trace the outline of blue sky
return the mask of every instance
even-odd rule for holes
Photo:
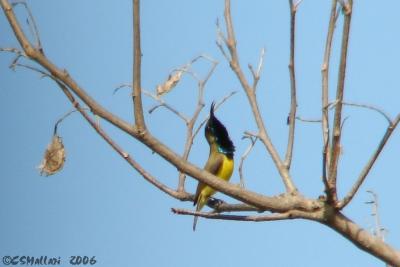
[[[77,113],[69,117],[58,127],[68,155],[63,171],[51,177],[42,177],[36,169],[50,140],[55,121],[73,107],[54,83],[32,72],[20,69],[15,72],[8,69],[13,55],[2,53],[0,57],[0,119],[3,125],[0,141],[0,214],[0,255],[60,256],[67,267],[70,255],[96,256],[96,266],[335,266],[384,266],[381,262],[357,248],[341,236],[324,226],[309,221],[292,221],[257,223],[199,220],[196,233],[192,231],[192,217],[171,214],[170,207],[192,208],[191,203],[172,199],[148,184],[96,134]],[[132,34],[130,1],[43,1],[28,1],[36,20],[46,55],[58,66],[65,69],[100,103],[128,121],[132,121],[131,93],[123,89],[113,96],[114,87],[132,80]],[[216,45],[216,18],[223,22],[223,1],[163,1],[147,0],[142,3],[143,88],[150,91],[163,82],[171,71],[201,54],[206,54],[220,62],[205,90],[206,107],[199,117],[204,118],[211,102],[220,99],[232,91],[239,91],[217,113],[218,118],[226,125],[237,148],[235,159],[237,163],[249,143],[241,138],[244,131],[255,131],[256,127],[242,89]],[[285,151],[287,135],[286,118],[289,106],[289,10],[287,1],[231,1],[241,63],[249,79],[248,62],[256,66],[262,46],[266,48],[265,63],[257,94],[266,125],[274,143],[281,154]],[[398,63],[400,57],[397,21],[400,2],[392,0],[379,4],[371,0],[355,1],[350,41],[345,101],[379,106],[393,117],[399,112]],[[303,0],[298,12],[296,59],[298,90],[298,115],[305,118],[320,117],[321,79],[320,72],[331,1]],[[371,206],[364,203],[372,198],[365,190],[372,190],[379,195],[381,222],[388,231],[386,240],[395,247],[400,247],[400,218],[396,211],[399,182],[397,164],[400,135],[395,132],[359,193],[345,210],[345,214],[364,228],[372,229]],[[344,126],[343,147],[339,176],[339,195],[345,195],[377,145],[387,126],[383,117],[369,110],[346,107],[343,112],[348,118]],[[292,173],[296,185],[306,196],[317,197],[322,193],[321,172],[321,125],[298,122]],[[245,164],[246,185],[249,189],[269,195],[280,194],[284,188],[269,156],[261,145],[257,145]],[[146,168],[163,182],[173,187],[177,184],[178,171],[135,141],[101,120],[101,125]],[[185,127],[173,114],[161,109],[145,116],[149,128],[157,137],[177,152],[183,151]],[[197,100],[197,84],[190,76],[184,76],[181,83],[164,99],[186,114],[191,115]],[[201,133],[194,143],[190,161],[202,167],[208,156],[208,146]],[[0,19],[0,47],[10,47],[18,45],[2,13]],[[332,101],[334,94],[342,17],[339,17],[333,52],[331,78]],[[206,61],[192,65],[195,72],[204,76],[210,66]],[[187,184],[188,191],[195,191],[196,182],[189,178]],[[147,111],[156,103],[145,97],[144,106]],[[239,183],[237,167],[230,182]],[[17,15],[24,21],[24,10],[18,7]],[[236,202],[225,196],[217,195],[228,201]]]

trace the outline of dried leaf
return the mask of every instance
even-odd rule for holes
[[[62,168],[64,164],[65,160],[65,151],[64,146],[62,142],[62,138],[59,136],[55,134],[52,139],[52,141],[48,146],[45,152],[43,159],[41,163],[38,167],[40,171],[40,174],[43,175],[47,176],[52,175],[60,171]]]
[[[157,96],[159,96],[169,92],[170,91],[175,87],[180,80],[184,71],[182,70],[178,70],[180,71],[176,71],[173,75],[169,75],[167,81],[160,85],[157,85],[156,90]]]

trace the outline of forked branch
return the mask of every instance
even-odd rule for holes
[[[255,93],[255,91],[250,85],[245,76],[240,64],[236,46],[236,41],[233,24],[230,5],[231,4],[230,0],[225,0],[225,6],[224,13],[227,35],[226,39],[223,35],[219,40],[223,40],[227,48],[228,48],[230,57],[225,53],[221,43],[219,44],[219,48],[229,61],[230,66],[238,79],[247,96],[251,108],[259,131],[259,136],[260,140],[264,145],[269,153],[281,177],[287,192],[292,194],[296,194],[297,190],[284,163],[280,157],[269,136],[266,129],[260,112]],[[219,31],[221,35],[223,33]]]
[[[330,61],[332,44],[334,31],[336,26],[337,14],[337,0],[332,0],[329,22],[328,30],[325,47],[324,57],[321,70],[322,74],[322,97],[321,101],[322,105],[321,112],[322,110],[322,128],[323,142],[322,159],[322,179],[324,183],[325,187],[325,191],[329,200],[332,201],[333,198],[330,184],[328,182],[327,171],[330,165],[331,148],[329,144],[330,135],[328,106],[329,104],[329,77]]]
[[[347,59],[347,55],[350,31],[350,27],[352,12],[353,0],[348,0],[348,4],[347,8],[344,13],[344,22],[343,26],[342,39],[340,61],[339,68],[338,81],[336,95],[336,102],[334,119],[333,123],[333,127],[332,146],[331,155],[329,167],[329,179],[328,177],[329,189],[328,200],[336,204],[337,200],[336,183],[341,146],[340,142],[341,140],[342,108],[343,106],[344,88],[346,73]]]

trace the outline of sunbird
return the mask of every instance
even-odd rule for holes
[[[224,125],[214,116],[214,101],[211,105],[209,119],[205,127],[205,136],[210,148],[209,157],[204,168],[207,171],[223,180],[228,181],[233,173],[234,165],[234,154],[235,148]],[[216,193],[215,189],[203,183],[199,182],[197,188],[193,205],[197,204],[196,211],[200,211],[208,201],[211,196]],[[198,216],[194,216],[193,230],[195,232]]]

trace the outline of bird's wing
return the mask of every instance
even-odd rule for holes
[[[217,153],[210,155],[210,156],[204,168],[204,170],[205,170],[215,175],[216,175],[223,164],[224,157],[222,154]],[[196,205],[200,194],[206,185],[206,184],[199,182],[197,188],[194,200],[194,205]]]

